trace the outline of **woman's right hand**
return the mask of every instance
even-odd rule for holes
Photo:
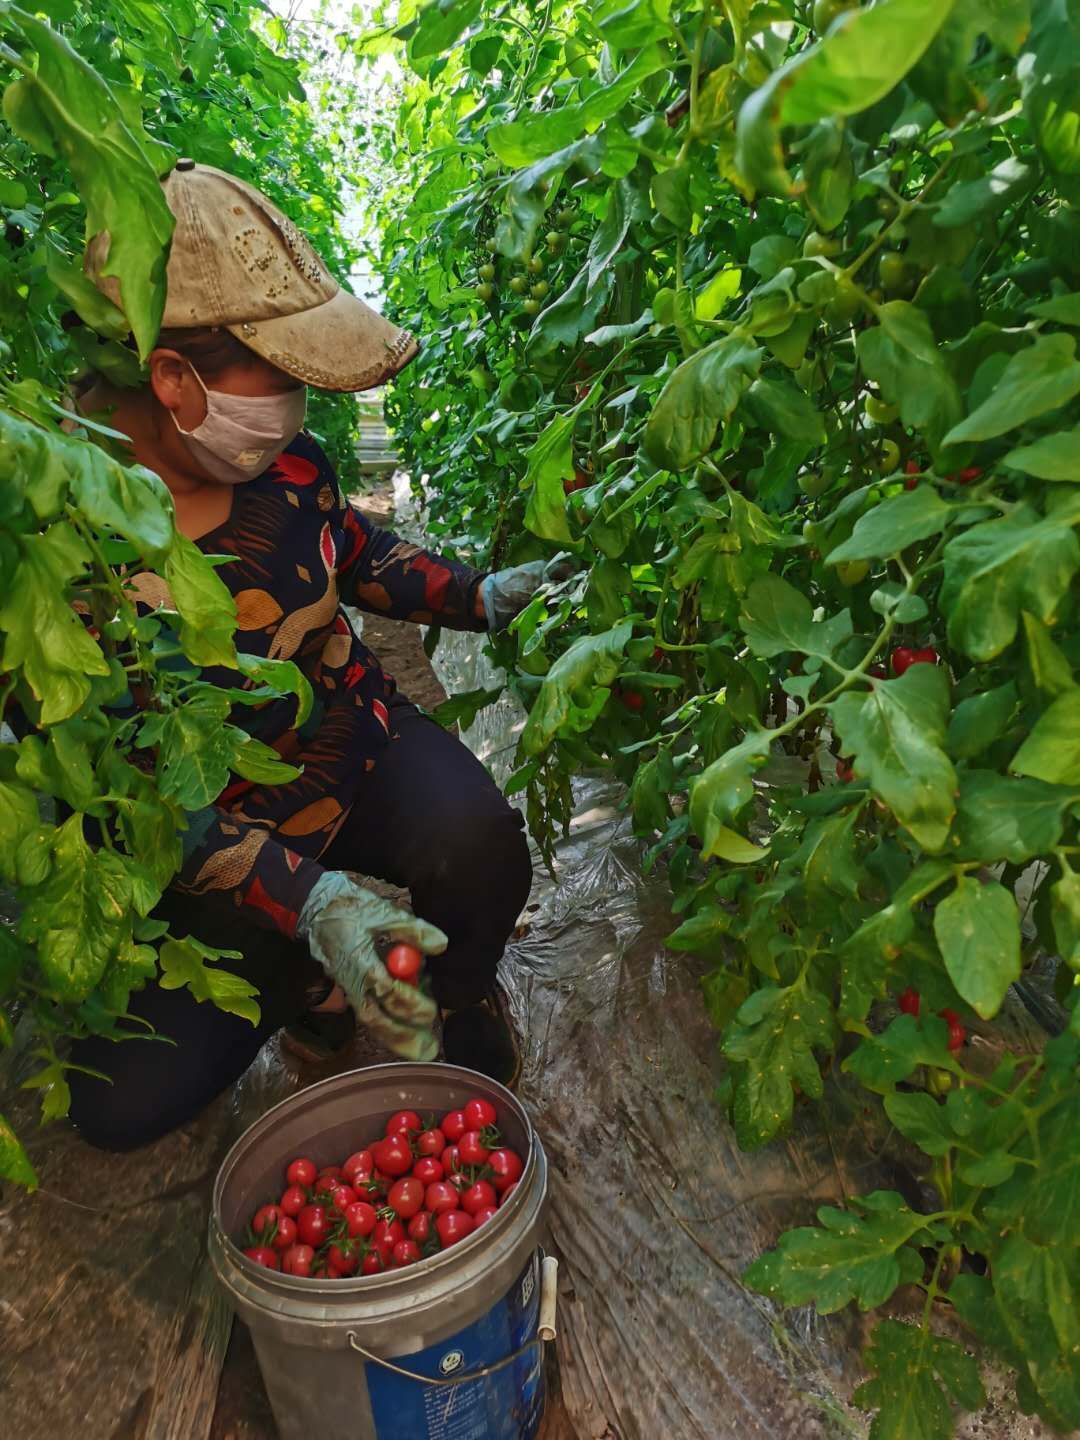
[[[431,1060],[438,1054],[438,1040],[434,1029],[438,1016],[438,1005],[418,988],[392,979],[381,959],[375,942],[380,935],[415,945],[426,955],[437,955],[446,949],[448,941],[443,931],[367,890],[341,872],[329,871],[316,882],[302,910],[296,935],[308,941],[313,956],[342,987],[359,1020],[383,1046],[405,1060]]]

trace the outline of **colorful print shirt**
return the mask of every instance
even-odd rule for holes
[[[271,786],[235,778],[212,807],[190,816],[184,842],[184,865],[174,884],[193,894],[228,891],[254,922],[293,935],[306,897],[324,870],[317,861],[353,805],[359,779],[394,740],[387,704],[396,684],[353,631],[343,605],[403,620],[469,630],[487,628],[475,611],[482,572],[435,555],[373,526],[343,498],[332,467],[316,442],[303,432],[265,474],[236,488],[229,520],[197,541],[204,553],[236,557],[217,571],[235,597],[238,617],[237,647],[244,653],[294,661],[312,685],[315,705],[301,728],[295,728],[296,700],[291,697],[256,707],[239,707],[231,719],[303,771],[298,779]],[[135,597],[151,605],[169,602],[160,579],[145,573],[130,580]],[[225,685],[238,683],[234,672],[204,671],[204,677]]]

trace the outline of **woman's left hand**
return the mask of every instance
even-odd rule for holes
[[[566,555],[560,555],[551,560],[538,559],[489,574],[481,583],[480,594],[489,631],[498,631],[506,628],[520,611],[524,609],[543,584],[568,578],[574,572],[574,561]]]

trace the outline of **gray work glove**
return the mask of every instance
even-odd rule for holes
[[[393,979],[380,958],[375,941],[379,934],[412,944],[428,955],[441,954],[449,942],[443,931],[356,884],[342,872],[328,871],[316,882],[300,914],[296,935],[308,942],[312,955],[342,988],[358,1019],[382,1045],[405,1060],[432,1060],[439,1051],[434,1027],[439,1014],[435,1001],[415,987]]]
[[[567,556],[561,555],[549,560],[538,559],[489,574],[481,583],[481,597],[489,631],[504,630],[521,610],[525,608],[544,583],[566,579],[574,571],[574,562]]]

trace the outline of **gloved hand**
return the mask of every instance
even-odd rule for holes
[[[442,954],[449,940],[441,930],[359,886],[342,872],[329,871],[316,882],[301,912],[296,935],[308,942],[313,956],[341,986],[358,1019],[385,1047],[405,1060],[434,1060],[439,1044],[433,1028],[439,1014],[436,1003],[417,988],[391,978],[374,944],[379,933],[415,945],[427,955]]]
[[[481,583],[481,597],[489,630],[494,631],[504,629],[529,602],[543,583],[565,579],[574,571],[574,562],[566,555],[560,555],[551,560],[538,559],[489,574]]]

